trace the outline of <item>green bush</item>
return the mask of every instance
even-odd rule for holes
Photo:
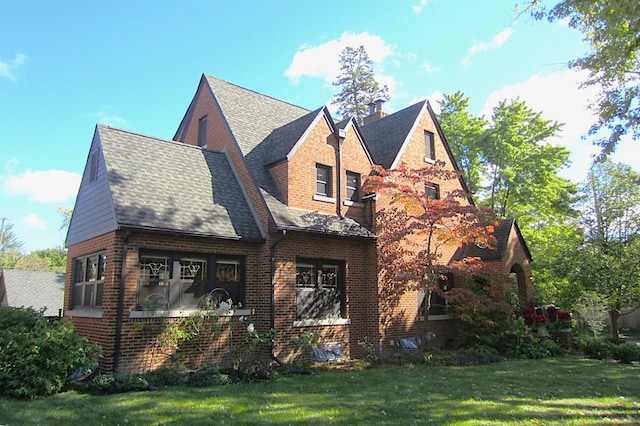
[[[632,345],[625,343],[618,344],[609,344],[610,349],[612,358],[618,360],[623,363],[630,364],[634,361],[638,361],[640,354],[640,347],[636,345]]]
[[[71,322],[63,320],[50,322],[38,312],[31,308],[15,308],[0,306],[0,394],[18,398],[32,398],[49,395],[59,392],[67,385],[71,383],[70,374],[80,369],[89,370],[97,365],[97,347],[89,344],[85,338],[76,334]]]
[[[503,358],[494,349],[485,347],[478,347],[458,350],[431,351],[424,354],[424,361],[426,365],[449,366],[459,366],[482,365],[503,361]]]
[[[590,338],[586,338],[579,341],[579,348],[584,354],[586,356],[593,359],[606,359],[610,357],[609,352],[610,348],[608,344],[602,340]]]
[[[186,379],[186,375],[173,368],[161,368],[156,370],[145,373],[143,376],[147,381],[150,384],[157,387],[168,386],[176,386],[184,383]]]
[[[87,384],[86,389],[89,393],[96,395],[104,395],[136,391],[155,390],[144,377],[136,375],[116,374],[100,374],[95,377]]]
[[[215,367],[204,367],[188,376],[185,383],[189,386],[194,387],[205,387],[225,385],[230,383],[229,375],[221,373],[219,369]]]

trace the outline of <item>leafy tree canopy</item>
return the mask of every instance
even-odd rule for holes
[[[347,47],[340,53],[340,74],[333,85],[339,87],[340,91],[336,95],[332,103],[338,106],[338,114],[345,118],[350,117],[356,117],[359,123],[368,113],[368,104],[377,100],[388,100],[388,90],[387,86],[380,86],[374,77],[373,63],[363,45],[355,49],[351,47]]]
[[[526,3],[526,9],[537,19],[547,18],[550,22],[555,21],[566,20],[571,27],[581,31],[584,41],[589,43],[590,49],[585,55],[569,62],[570,67],[588,72],[588,78],[583,82],[583,86],[595,86],[600,88],[600,95],[592,106],[598,115],[597,122],[589,129],[592,135],[604,128],[610,134],[597,142],[602,146],[604,156],[614,151],[621,137],[630,132],[635,139],[640,139],[640,2],[631,0],[563,0],[549,8],[545,7],[540,0],[534,0]]]

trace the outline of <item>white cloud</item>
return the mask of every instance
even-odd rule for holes
[[[46,229],[47,227],[45,221],[36,214],[30,214],[22,218],[21,222],[29,228],[34,229]]]
[[[394,85],[391,77],[383,76],[380,72],[381,63],[388,57],[394,53],[394,48],[386,43],[381,37],[364,32],[357,34],[346,32],[338,38],[316,46],[304,45],[295,54],[285,74],[293,84],[297,84],[301,77],[309,77],[322,78],[329,84],[335,81],[340,72],[339,56],[345,47],[355,47],[364,46],[376,69],[376,78],[382,84],[388,84],[390,91]]]
[[[88,114],[97,120],[101,124],[112,126],[117,126],[121,127],[126,125],[126,120],[117,115],[111,111],[113,109],[109,106],[105,106],[102,110],[98,112],[93,114]]]
[[[18,174],[11,174],[5,177],[3,185],[3,190],[7,195],[16,196],[22,195],[27,197],[29,200],[39,202],[66,202],[76,196],[79,186],[82,177],[76,173],[60,170],[28,170]]]
[[[6,78],[12,80],[16,80],[16,72],[20,70],[20,69],[27,59],[26,55],[22,54],[16,54],[13,59],[7,60],[0,58],[0,78]]]
[[[462,64],[466,67],[470,66],[471,62],[471,58],[477,54],[490,50],[499,48],[513,35],[514,31],[513,27],[509,27],[495,35],[493,39],[489,42],[480,42],[476,43],[468,49],[467,54],[462,60]]]
[[[580,82],[586,78],[586,74],[570,70],[545,75],[535,74],[526,81],[518,84],[503,87],[490,94],[481,113],[486,118],[490,118],[494,108],[500,101],[505,99],[509,100],[519,98],[527,104],[534,111],[541,112],[543,118],[565,123],[560,136],[549,140],[550,143],[563,145],[571,151],[572,166],[561,173],[562,175],[577,182],[585,177],[593,157],[600,152],[599,147],[592,145],[591,139],[585,139],[590,126],[594,123],[595,119],[589,107],[591,100],[596,99],[599,87],[589,87],[579,88]],[[640,156],[636,156],[638,142],[634,142],[628,137],[620,145],[617,152],[612,158],[616,161],[620,161],[640,170]]]
[[[418,14],[422,13],[423,10],[426,5],[428,4],[429,0],[420,0],[418,4],[414,5],[412,8],[413,12]]]

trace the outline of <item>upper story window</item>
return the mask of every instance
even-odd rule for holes
[[[298,259],[296,263],[296,320],[309,320],[336,319],[343,318],[345,314],[345,301],[344,262],[315,259]]]
[[[331,167],[319,164],[316,164],[316,194],[324,196],[331,197],[332,176],[332,172]]]
[[[346,171],[346,200],[357,202],[360,198],[360,174],[352,172]]]
[[[198,128],[198,146],[201,147],[206,147],[207,145],[207,116],[205,115],[199,119]]]
[[[425,154],[425,161],[431,161],[435,160],[434,134],[431,132],[425,130],[424,132]]]
[[[89,183],[95,182],[97,180],[98,168],[98,151],[96,150],[92,152],[91,151],[90,158],[89,179]]]
[[[159,309],[165,310],[174,309],[196,309],[204,307],[217,307],[222,301],[234,306],[244,305],[244,262],[242,257],[236,257],[209,255],[192,255],[177,253],[144,253],[140,255],[138,271],[138,291],[137,304],[139,309],[151,311]]]
[[[439,186],[436,184],[430,183],[426,183],[425,186],[425,193],[428,199],[432,200],[436,200],[440,199],[440,195]]]
[[[74,263],[73,307],[93,307],[102,306],[103,290],[105,277],[106,259],[106,253],[101,252],[77,258]]]

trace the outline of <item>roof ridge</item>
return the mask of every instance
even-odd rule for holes
[[[162,138],[128,130],[100,123],[98,123],[97,126],[103,128],[105,128],[119,132],[141,137],[148,139],[151,139],[156,141],[185,147],[202,151],[217,152],[222,152],[220,151],[212,150],[178,141],[167,139]]]
[[[249,88],[244,87],[232,82],[214,76],[210,74],[205,73],[206,79],[213,79],[221,82],[249,92],[251,92],[257,95],[262,96],[287,105],[301,109],[305,111],[310,112],[315,111],[310,109],[309,109],[275,97],[270,95],[265,94]]]

